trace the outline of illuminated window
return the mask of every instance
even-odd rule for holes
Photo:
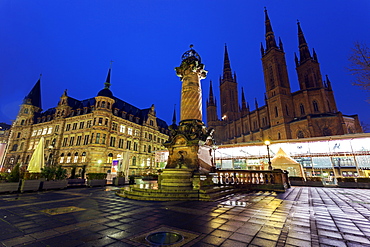
[[[60,157],[60,163],[63,163],[64,161],[64,153],[62,153]]]
[[[109,153],[107,159],[107,163],[112,163],[113,155],[112,153]]]
[[[78,152],[76,152],[74,156],[73,163],[77,163],[78,159]]]
[[[128,127],[128,134],[131,135],[132,135],[132,131],[133,132],[132,128]]]
[[[125,133],[125,126],[124,125],[120,125],[120,131],[121,133]]]
[[[76,130],[77,128],[77,124],[79,123],[73,123],[73,125],[72,130]]]
[[[32,132],[32,136],[36,136],[37,132],[37,130],[35,130]]]
[[[42,134],[43,135],[45,135],[47,132],[48,128],[44,128]]]
[[[66,163],[70,163],[71,161],[71,153],[68,153]]]
[[[83,152],[82,155],[81,162],[85,162],[86,160],[86,152]]]
[[[28,150],[32,150],[33,148],[34,142],[30,142]]]
[[[47,134],[51,134],[52,132],[52,127],[49,127],[48,130]]]
[[[39,129],[37,133],[37,135],[41,135],[42,133],[42,129]]]

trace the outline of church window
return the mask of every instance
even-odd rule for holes
[[[305,115],[305,110],[303,104],[300,104],[299,108],[300,106],[300,109],[301,115]]]
[[[318,104],[317,101],[314,100],[313,103],[314,112],[319,112]]]
[[[304,134],[303,131],[299,130],[297,133],[297,138],[304,138]]]
[[[275,117],[278,117],[278,107],[275,106]]]
[[[78,153],[77,151],[74,155],[73,163],[77,163],[78,159]]]
[[[268,67],[269,79],[271,89],[272,87],[273,89],[275,85],[274,84],[274,78],[273,69],[271,65]]]

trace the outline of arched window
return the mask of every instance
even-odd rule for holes
[[[101,107],[104,108],[106,107],[106,102],[104,101],[102,101]]]
[[[317,101],[314,100],[313,103],[314,112],[319,112],[318,104]]]
[[[66,163],[70,163],[71,161],[71,153],[69,153],[68,152],[67,157]]]
[[[300,109],[301,115],[305,115],[305,110],[303,104],[300,104]]]
[[[14,144],[11,151],[17,151],[18,145],[19,144]]]
[[[152,152],[151,151],[151,145],[148,145],[148,153]]]
[[[275,117],[278,117],[278,107],[275,106]]]
[[[112,153],[109,153],[107,159],[107,163],[112,163],[113,155]]]
[[[282,139],[281,138],[281,135],[279,131],[278,133],[278,140]]]
[[[132,165],[135,166],[136,166],[136,157],[135,155],[132,159]]]
[[[60,156],[60,163],[63,163],[64,161],[64,154],[63,152]]]
[[[83,152],[82,155],[81,161],[82,163],[86,161],[86,152]]]
[[[110,109],[110,103],[108,101],[107,106],[107,108]]]
[[[304,138],[304,134],[303,131],[299,130],[297,133],[297,138]]]
[[[73,163],[77,163],[78,159],[78,153],[77,151],[74,155]]]

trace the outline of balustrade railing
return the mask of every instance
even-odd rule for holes
[[[275,188],[285,188],[285,189],[290,187],[289,183],[288,174],[287,172],[279,169],[276,169],[271,171],[269,170],[217,170],[216,175],[213,180],[214,183],[220,185],[252,185],[256,188],[261,187],[270,188],[268,187]]]

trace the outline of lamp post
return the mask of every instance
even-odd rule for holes
[[[270,142],[271,141],[267,140],[264,142],[267,148],[268,156],[268,170],[272,170],[271,160],[270,159],[270,147],[269,149]]]

